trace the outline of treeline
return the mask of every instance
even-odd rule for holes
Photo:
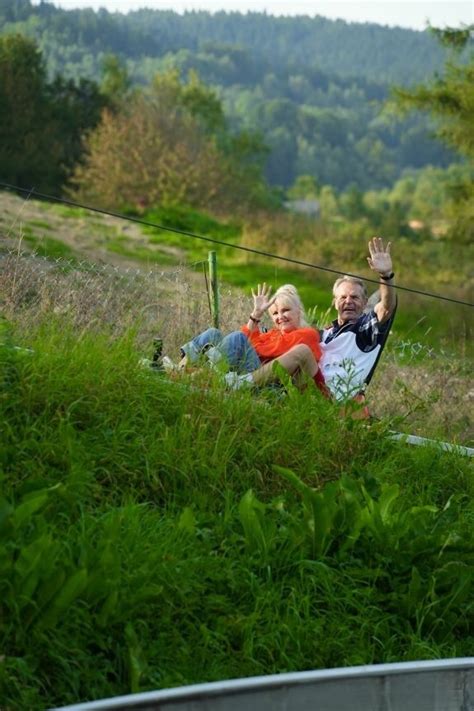
[[[429,34],[398,28],[390,28],[368,23],[354,24],[317,17],[274,17],[265,13],[253,13],[192,11],[181,14],[170,11],[142,9],[125,14],[109,13],[106,9],[62,10],[43,0],[34,7],[30,0],[0,0],[0,23],[7,32],[18,30],[40,36],[47,33],[49,39],[53,38],[72,54],[72,46],[94,48],[134,58],[160,56],[183,49],[194,52],[210,42],[217,45],[232,45],[244,48],[267,67],[279,72],[289,66],[314,67],[328,73],[343,76],[357,76],[377,82],[404,83],[422,80],[443,66],[444,53]]]
[[[350,110],[305,105],[297,108],[288,98],[251,103],[252,91],[240,93],[239,106],[249,123],[232,119],[228,94],[207,83],[189,66],[186,73],[168,63],[145,84],[135,84],[126,64],[115,55],[102,55],[99,80],[49,76],[43,54],[32,39],[7,33],[0,36],[0,180],[44,192],[65,192],[105,207],[143,211],[156,205],[186,205],[225,214],[281,206],[286,197],[318,199],[323,220],[361,220],[387,234],[403,234],[410,218],[437,224],[438,234],[445,234],[451,223],[450,237],[466,242],[472,237],[473,213],[472,161],[474,137],[472,58],[451,58],[442,74],[415,89],[398,89],[392,108],[410,113],[419,108],[438,123],[439,152],[443,144],[452,149],[459,162],[448,169],[416,167],[399,175],[386,159],[387,148],[376,132],[391,131],[388,119],[369,120],[370,105],[361,101],[360,109],[366,112],[366,124],[349,121]],[[438,33],[441,40],[463,52],[473,42],[468,31]],[[280,172],[282,189],[274,186],[268,178],[269,167]],[[288,160],[299,166],[286,186]],[[292,136],[293,131],[306,131],[306,140]],[[323,173],[324,166],[333,165],[333,174]],[[337,176],[346,175],[342,188]],[[265,130],[254,130],[257,123]],[[386,171],[382,181],[379,170]]]
[[[44,1],[34,7],[29,0],[0,0],[0,20],[4,33],[20,32],[38,40],[50,77],[60,74],[78,81],[81,76],[100,81],[104,57],[111,52],[120,57],[133,83],[148,86],[157,72],[177,69],[184,78],[194,69],[204,83],[213,87],[219,96],[230,128],[236,132],[260,133],[268,149],[263,172],[270,185],[289,188],[300,175],[309,174],[319,182],[344,191],[354,182],[362,190],[388,187],[406,170],[430,165],[446,167],[455,156],[432,138],[432,128],[424,117],[414,115],[397,123],[383,114],[392,81],[403,84],[441,70],[444,54],[430,34],[368,25],[354,25],[317,18],[277,18],[262,14],[188,12],[182,15],[169,11],[138,10],[127,15],[89,10],[63,11]]]
[[[274,198],[263,177],[263,162],[267,149],[257,134],[231,131],[227,124],[221,103],[215,92],[193,74],[183,83],[176,72],[157,74],[150,85],[141,89],[131,87],[127,73],[112,54],[104,60],[100,84],[90,80],[67,80],[60,76],[49,82],[42,57],[33,41],[18,35],[0,37],[0,180],[24,188],[33,188],[40,192],[68,192],[106,207],[137,210],[155,204],[172,204],[181,203],[220,210],[268,207],[274,203]]]

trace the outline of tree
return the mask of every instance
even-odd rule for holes
[[[280,127],[266,133],[266,139],[271,150],[268,159],[266,169],[266,174],[270,183],[284,187],[293,182],[295,178],[295,158],[297,155],[297,139],[292,131],[283,127]]]
[[[58,76],[48,87],[48,93],[52,110],[52,120],[55,127],[55,135],[57,143],[57,188],[66,183],[75,166],[82,158],[84,150],[84,139],[88,132],[94,128],[99,123],[103,109],[109,106],[109,102],[95,82],[87,79],[81,79],[77,82]]]
[[[102,61],[102,79],[100,85],[100,89],[103,95],[108,98],[109,102],[113,105],[118,104],[125,99],[130,90],[131,82],[126,66],[115,54],[106,54]]]
[[[22,187],[43,187],[51,185],[45,174],[45,155],[52,155],[48,149],[48,143],[51,136],[49,129],[51,116],[51,111],[47,96],[46,72],[40,53],[34,42],[18,35],[0,37],[0,175],[3,180]]]
[[[356,220],[367,215],[366,207],[365,207],[363,199],[363,193],[358,188],[356,184],[352,182],[347,191],[342,194],[339,201],[342,214],[349,220]]]
[[[136,208],[154,205],[183,203],[194,206],[221,209],[242,209],[255,204],[262,205],[271,200],[262,176],[262,168],[265,149],[260,137],[250,132],[231,134],[226,129],[222,106],[214,91],[201,82],[196,74],[191,74],[185,84],[180,81],[179,71],[172,70],[155,76],[152,86],[129,95],[127,102],[103,113],[101,124],[90,135],[86,143],[87,153],[84,163],[78,166],[73,177],[73,192],[80,197],[109,208],[121,208],[125,205]]]
[[[0,37],[0,179],[22,188],[33,188],[45,192],[56,192],[60,190],[82,153],[82,141],[84,133],[97,124],[105,101],[94,81],[82,80],[77,84],[71,80],[66,80],[59,76],[52,82],[48,83],[42,56],[34,42],[19,35]]]
[[[214,135],[225,128],[225,120],[222,105],[215,91],[202,82],[195,71],[190,71],[186,82],[182,82],[179,70],[172,69],[165,72],[157,73],[153,80],[150,91],[151,95],[157,99],[163,107],[167,106],[170,110],[183,109],[199,122],[203,129],[210,134]]]
[[[297,200],[301,199],[305,200],[310,199],[314,199],[318,197],[320,188],[319,188],[317,180],[311,175],[299,175],[292,186],[288,189],[287,194],[288,198],[292,200]]]
[[[20,22],[27,19],[31,12],[31,5],[30,0],[0,0],[0,16],[1,24],[4,22]]]
[[[220,209],[245,206],[251,196],[228,160],[220,151],[214,139],[206,135],[193,117],[176,109],[172,110],[147,96],[142,94],[135,96],[127,106],[113,113],[107,109],[103,114],[101,123],[90,135],[86,142],[87,154],[84,163],[77,166],[72,182],[76,196],[102,206],[115,209],[126,207],[141,208],[157,204],[186,204],[194,206]]]
[[[84,164],[77,167],[72,181],[80,198],[108,208],[121,208],[125,205],[137,208],[158,203],[166,204],[183,203],[194,205],[209,205],[217,198],[226,182],[217,150],[213,142],[206,139],[193,118],[162,108],[158,102],[141,95],[134,98],[129,105],[114,113],[105,110],[101,123],[86,141],[87,154]]]
[[[332,186],[324,185],[321,190],[319,196],[321,214],[324,220],[329,221],[338,215],[339,209],[337,198]]]
[[[399,88],[395,90],[395,97],[401,110],[406,111],[417,109],[428,112],[437,120],[438,127],[437,134],[441,140],[467,159],[474,169],[474,55],[473,51],[465,63],[455,62],[452,58],[447,62],[444,75],[436,77],[430,84],[418,86],[411,90]],[[458,186],[453,196],[454,223],[450,231],[451,236],[468,241],[474,237],[474,183],[472,177],[463,184]],[[472,45],[474,25],[462,30],[448,28],[444,30],[433,29],[433,32],[443,44],[459,51]]]

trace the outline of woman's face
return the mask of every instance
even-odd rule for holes
[[[300,327],[300,311],[299,307],[284,299],[277,299],[268,310],[276,328],[282,332],[290,332]]]

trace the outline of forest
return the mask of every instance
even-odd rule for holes
[[[429,165],[445,168],[457,159],[451,150],[433,139],[434,126],[426,116],[415,113],[397,118],[387,104],[392,86],[423,81],[442,69],[449,52],[429,33],[306,17],[277,18],[262,14],[188,12],[182,15],[168,11],[139,10],[125,15],[99,10],[64,11],[45,1],[33,6],[29,0],[1,0],[0,5],[0,30],[3,36],[19,34],[34,40],[42,57],[48,82],[63,76],[63,82],[100,82],[105,62],[114,54],[133,85],[149,86],[157,72],[177,70],[185,81],[191,71],[197,73],[201,81],[215,90],[232,131],[259,136],[268,151],[263,164],[265,179],[273,186],[287,190],[300,175],[312,175],[321,186],[327,184],[340,191],[355,185],[363,191],[390,187],[407,170],[416,170]]]
[[[162,26],[169,41],[185,44],[174,51],[165,43],[156,57],[137,56],[141,12],[122,15],[88,11],[65,12],[44,1],[35,7],[27,0],[2,1],[0,47],[0,179],[9,184],[57,195],[66,194],[111,208],[144,211],[156,204],[183,204],[224,214],[279,210],[285,201],[313,200],[323,222],[339,229],[347,221],[353,233],[370,229],[418,240],[430,235],[443,236],[450,227],[459,242],[469,241],[471,230],[472,169],[469,159],[472,149],[470,104],[472,63],[469,32],[460,33],[462,42],[439,42],[434,34],[393,31],[408,43],[405,60],[412,61],[408,48],[415,41],[429,53],[427,65],[437,72],[440,47],[444,46],[445,67],[422,84],[411,86],[377,83],[362,72],[356,77],[329,73],[313,64],[299,65],[311,80],[311,89],[303,91],[294,65],[284,65],[283,55],[275,54],[280,71],[269,75],[272,55],[260,62],[252,46],[206,45],[196,49],[176,29],[193,25],[201,38],[214,27],[218,41],[226,39],[224,28],[245,26],[249,16],[197,13],[151,13],[147,27]],[[291,45],[292,30],[317,27],[317,37],[332,28],[340,48],[346,32],[391,35],[387,28],[349,26],[299,18],[285,22],[264,15],[255,19],[255,44],[263,22]],[[63,55],[60,73],[53,57],[74,47],[78,61],[73,67]],[[87,57],[97,69],[78,76]],[[152,50],[144,41],[143,52]],[[344,50],[351,55],[351,43]]]

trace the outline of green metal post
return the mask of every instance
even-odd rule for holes
[[[208,255],[209,267],[210,295],[212,321],[214,328],[219,328],[219,298],[217,276],[217,257],[215,251],[210,251]]]

